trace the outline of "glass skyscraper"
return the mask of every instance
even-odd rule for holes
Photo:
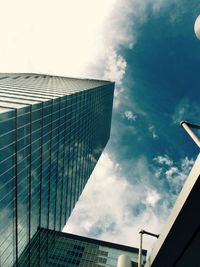
[[[129,256],[132,262],[132,267],[137,267],[138,257],[138,249],[131,247],[126,246],[103,241],[84,237],[66,233],[40,228],[33,237],[30,244],[34,249],[34,253],[31,254],[30,257],[31,266],[54,267],[117,267],[118,256],[125,254]],[[27,258],[27,254],[28,250],[26,248],[19,259],[20,266],[26,266]],[[145,261],[147,251],[143,249],[142,253],[143,261]]]
[[[111,119],[114,83],[104,81],[79,79],[33,74],[0,74],[0,266],[4,267],[18,265],[18,258],[30,242],[37,231],[40,227],[59,231],[63,228],[91,173],[109,138]],[[28,245],[27,262],[35,248]]]

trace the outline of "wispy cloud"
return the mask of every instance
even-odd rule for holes
[[[152,159],[160,164],[165,164],[169,166],[171,166],[173,163],[174,162],[170,159],[169,158],[167,155],[162,156],[158,155],[160,156],[154,157],[156,158]]]
[[[155,207],[156,203],[161,199],[161,195],[155,190],[150,190],[152,191],[147,191],[146,194],[146,198],[144,202],[146,205],[151,205],[149,206]]]
[[[123,115],[127,120],[132,121],[136,121],[137,117],[138,116],[134,115],[132,111],[128,110],[126,111],[125,111]]]
[[[157,133],[154,125],[151,125],[151,127],[150,125],[148,129],[149,131],[152,135],[153,139],[157,139],[158,138],[158,134]]]
[[[105,58],[104,67],[102,64],[102,68],[106,70],[103,71],[103,78],[107,80],[115,81],[116,89],[115,87],[114,98],[114,108],[116,109],[118,108],[120,103],[121,95],[125,90],[122,83],[123,81],[127,66],[127,63],[125,59],[114,50],[114,46],[107,51]]]
[[[158,156],[153,159],[159,165],[154,165],[154,170],[157,171],[156,173],[157,178],[161,179],[165,184],[166,187],[167,185],[167,193],[170,194],[169,204],[171,201],[171,205],[173,204],[185,181],[185,180],[191,169],[194,164],[194,160],[187,157],[181,159],[177,162],[174,162],[166,155],[163,156]]]
[[[184,99],[181,99],[179,103],[178,103],[172,116],[172,119],[173,123],[178,123],[183,120],[191,120],[191,122],[198,122],[196,121],[200,116],[200,108],[198,103],[197,102],[193,102],[191,101],[187,98],[182,98]]]
[[[87,235],[102,239],[108,240],[119,243],[132,245],[137,247],[139,239],[138,231],[144,226],[151,230],[158,231],[162,224],[162,218],[159,219],[154,209],[156,205],[161,197],[157,190],[151,185],[147,186],[148,190],[144,195],[144,190],[143,185],[133,184],[128,181],[125,176],[121,176],[121,165],[114,162],[108,154],[104,153],[101,158],[76,207],[71,218],[70,218],[65,230],[79,234]],[[153,240],[147,240],[145,244],[148,249],[152,244]]]
[[[183,185],[184,181],[194,162],[192,159],[185,158],[175,164],[168,156],[159,156],[152,161],[156,164],[152,169],[149,168],[150,164],[144,157],[134,162],[133,171],[131,170],[133,180],[127,179],[125,172],[123,165],[115,162],[108,153],[104,153],[101,158],[78,203],[65,229],[65,230],[73,233],[80,234],[119,243],[126,244],[138,247],[139,237],[138,233],[140,229],[144,228],[151,231],[159,233],[162,228],[176,198],[178,193]],[[144,247],[150,249],[155,240],[147,238],[144,242]],[[162,168],[158,177],[155,174],[158,168]],[[168,190],[166,192],[166,186],[168,186]]]
[[[122,83],[122,80],[124,76],[127,65],[126,61],[125,60],[122,56],[117,54],[116,51],[112,50],[108,52],[108,58],[106,64],[106,68],[104,72],[104,78],[109,80],[114,81],[119,85]]]

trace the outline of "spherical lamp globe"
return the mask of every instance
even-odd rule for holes
[[[194,26],[194,31],[196,35],[196,36],[200,41],[200,14],[196,19]]]

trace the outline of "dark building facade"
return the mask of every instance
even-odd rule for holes
[[[31,245],[34,251],[30,256],[31,266],[54,267],[116,267],[117,263],[118,257],[123,254],[127,254],[130,258],[132,262],[132,267],[137,267],[138,255],[138,249],[126,246],[103,241],[93,239],[75,235],[41,228],[35,234],[31,241]],[[28,248],[24,250],[24,251],[19,259],[20,266],[30,266],[26,265],[27,261],[27,256]],[[145,260],[146,255],[146,251],[143,249],[143,260]]]
[[[39,227],[60,231],[64,226],[103,150],[109,138],[110,130],[112,107],[114,84],[106,81],[88,80],[33,74],[0,74],[0,266],[4,267],[18,265],[18,258],[30,242]],[[28,259],[33,252],[33,248],[29,246]]]

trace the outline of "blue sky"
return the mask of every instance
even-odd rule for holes
[[[0,72],[35,72],[78,77],[87,77],[114,80],[116,84],[113,113],[111,138],[78,203],[65,229],[74,233],[134,246],[138,246],[138,233],[141,228],[155,232],[160,232],[190,169],[198,153],[198,149],[179,125],[182,119],[197,123],[200,116],[199,97],[199,91],[200,43],[196,38],[193,31],[194,22],[200,11],[199,1],[195,0],[75,0],[59,0],[55,1],[43,0],[21,0],[17,1],[7,0],[2,2],[0,13],[1,36],[0,51]],[[154,240],[146,238],[145,243],[145,248],[151,248]]]
[[[194,21],[198,14],[200,7],[197,1],[147,1],[140,4],[139,13],[135,13],[134,7],[138,5],[135,1],[129,1],[129,7],[124,16],[125,20],[121,22],[126,29],[126,35],[130,34],[131,38],[116,45],[115,54],[112,59],[119,67],[117,76],[122,78],[116,82],[116,93],[113,112],[112,133],[110,141],[100,164],[92,178],[96,181],[91,184],[91,191],[87,190],[81,199],[86,206],[79,203],[69,223],[69,227],[75,231],[92,236],[126,244],[138,246],[138,231],[142,228],[159,233],[177,197],[197,155],[198,150],[178,123],[184,119],[197,123],[200,114],[199,101],[199,78],[200,56],[200,44],[193,32]],[[154,241],[147,238],[144,245],[150,249]],[[82,227],[77,225],[80,220],[86,224]],[[95,197],[95,205],[89,204]],[[113,196],[114,192],[119,196]]]

